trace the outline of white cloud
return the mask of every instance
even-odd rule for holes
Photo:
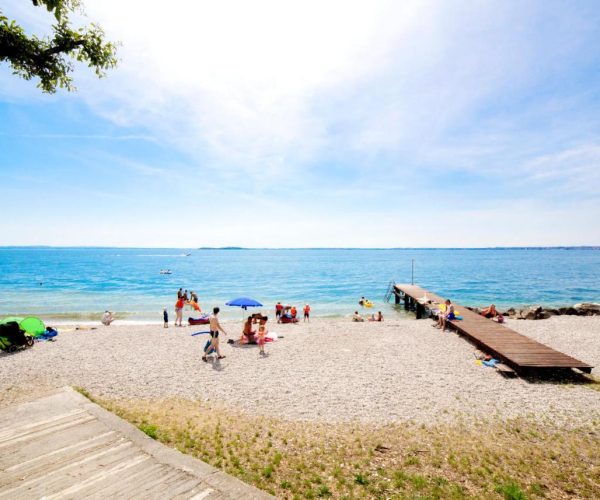
[[[173,2],[168,10],[148,2],[88,1],[87,8],[90,18],[98,19],[110,37],[123,41],[121,66],[109,79],[80,92],[98,111],[121,125],[142,125],[150,127],[165,140],[215,163],[251,173],[266,170],[268,174],[307,164],[330,146],[328,127],[332,123],[314,106],[320,96],[336,93],[350,82],[366,80],[388,62],[395,40],[407,34],[417,13],[424,14],[429,6],[424,2],[408,2],[399,7],[392,2],[358,3],[338,2]]]
[[[597,243],[600,233],[589,231],[577,241],[587,223],[576,217],[579,209],[598,216],[598,205],[570,200],[571,206],[554,209],[548,198],[560,199],[560,193],[599,197],[598,107],[589,87],[594,77],[584,72],[597,58],[595,18],[576,8],[541,3],[413,1],[253,1],[195,1],[85,0],[89,20],[100,22],[110,39],[122,41],[120,66],[99,82],[85,68],[75,74],[79,95],[57,95],[51,99],[84,100],[95,113],[122,128],[121,138],[145,137],[178,150],[190,163],[153,163],[137,157],[126,158],[126,150],[99,158],[147,177],[173,180],[185,203],[215,207],[228,225],[212,229],[210,245],[303,246],[308,234],[312,245],[435,245],[530,244]],[[435,221],[439,213],[465,221],[457,232],[404,225],[407,207]],[[250,207],[255,220],[278,218],[295,222],[272,235],[245,231],[247,223],[235,219]],[[143,235],[153,227],[124,217],[121,244],[151,244]],[[504,186],[470,201],[465,185],[477,176]],[[163,214],[153,213],[153,223],[167,225],[165,240],[193,244],[180,238],[181,229]],[[486,220],[508,228],[515,218],[524,220],[524,228],[505,233],[485,234]],[[435,176],[451,172],[458,181],[445,192],[435,189]],[[16,85],[0,96],[13,100],[21,88]],[[34,15],[26,21],[37,28],[43,24]],[[550,232],[542,224],[550,216],[555,224]],[[207,202],[194,201],[200,191]],[[13,9],[23,0],[12,0]]]

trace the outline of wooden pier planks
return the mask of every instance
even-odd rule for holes
[[[513,368],[519,371],[530,369],[574,368],[591,374],[593,366],[553,349],[530,338],[518,333],[502,324],[492,321],[458,304],[454,303],[455,308],[463,319],[451,322],[454,328],[461,334],[470,339],[484,350]],[[445,299],[416,285],[395,284],[396,294],[404,296],[408,305],[408,300],[417,303],[417,316],[421,317],[422,309],[434,309],[433,305],[426,304],[420,305],[417,301],[426,295],[433,302],[442,303]]]

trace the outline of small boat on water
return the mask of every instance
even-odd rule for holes
[[[169,269],[161,269],[160,272],[161,275],[171,275],[172,273],[173,272]]]

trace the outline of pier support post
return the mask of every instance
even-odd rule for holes
[[[400,294],[398,290],[396,289],[394,289],[394,293],[395,303],[397,306],[400,302]]]
[[[422,318],[425,311],[425,309],[423,305],[418,302],[416,302],[416,319],[420,319]]]
[[[404,294],[404,308],[405,310],[409,310],[410,307],[409,302],[409,296],[406,294]]]

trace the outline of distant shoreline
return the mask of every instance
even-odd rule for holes
[[[600,304],[593,302],[582,302],[582,303],[563,306],[558,306],[535,304],[513,307],[502,307],[498,309],[504,316],[515,319],[528,320],[542,320],[554,316],[589,316],[600,315]],[[22,312],[17,314],[5,313],[0,313],[0,318],[8,316],[24,317],[31,316],[39,317],[48,322],[65,325],[94,325],[99,323],[101,312],[44,313],[36,312]],[[338,320],[350,317],[352,313],[351,309],[357,309],[363,317],[367,318],[373,313],[380,309],[385,311],[384,317],[397,320],[410,320],[414,319],[413,311],[406,311],[402,304],[394,306],[393,302],[384,305],[392,307],[391,311],[386,307],[376,307],[367,309],[357,306],[348,308],[348,312],[343,314],[321,314],[315,313],[310,316],[314,319],[325,320]],[[163,324],[161,319],[146,319],[144,312],[142,313],[112,311],[120,325],[150,325]],[[239,309],[222,311],[224,320],[231,321],[241,320],[243,315]],[[188,323],[186,318],[200,315],[194,311],[184,311],[184,322]],[[459,305],[479,313],[479,307],[465,304]],[[269,313],[273,308],[269,306],[258,309]],[[174,312],[170,311],[169,315],[171,324],[175,317]],[[158,311],[152,316],[161,317],[162,312]],[[576,307],[590,303],[593,307]],[[139,313],[140,319],[136,318]]]
[[[564,246],[565,245],[553,246],[500,246],[478,247],[241,247],[235,246],[213,247],[200,247],[196,248],[184,247],[138,247],[104,246],[61,246],[39,245],[0,245],[0,249],[59,249],[63,250],[74,249],[88,249],[92,250],[105,249],[154,250],[176,250],[199,251],[212,251],[216,250],[223,251],[265,251],[290,250],[294,251],[299,250],[323,250],[327,251],[336,250],[355,250],[359,251],[364,250],[380,251],[395,250],[513,250],[585,250],[600,251],[600,245]]]

